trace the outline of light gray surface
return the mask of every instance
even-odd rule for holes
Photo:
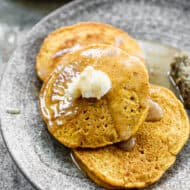
[[[4,136],[14,158],[24,172],[39,188],[44,189],[97,189],[97,187],[90,182],[74,167],[68,155],[69,151],[57,143],[49,136],[39,116],[37,103],[38,97],[39,82],[36,77],[34,69],[35,56],[41,42],[45,35],[54,29],[63,25],[71,24],[79,21],[90,20],[100,21],[110,23],[127,31],[135,37],[143,39],[158,41],[190,51],[189,41],[190,41],[189,31],[190,9],[190,2],[177,0],[159,1],[130,1],[120,0],[116,1],[112,0],[98,0],[96,1],[83,1],[83,3],[76,3],[72,6],[62,8],[57,11],[37,25],[31,32],[27,39],[20,46],[15,53],[8,66],[2,82],[0,106],[2,126]],[[164,178],[155,185],[148,189],[189,189],[190,169],[190,145],[187,145],[178,158],[177,163],[166,174]],[[11,115],[6,113],[6,106],[11,107],[17,107],[21,109],[21,115]]]

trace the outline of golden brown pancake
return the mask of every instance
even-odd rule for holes
[[[40,108],[42,117],[46,123],[51,134],[60,142],[66,146],[72,148],[81,147],[92,148],[101,147],[128,139],[135,134],[139,127],[145,119],[148,111],[148,103],[149,91],[148,74],[144,65],[140,60],[130,56],[124,51],[118,48],[98,44],[82,48],[79,50],[65,55],[52,73],[48,80],[44,82],[43,86],[40,93]],[[80,98],[78,99],[66,98],[65,93],[67,86],[77,74],[78,76],[89,64],[95,69],[105,72],[109,77],[113,86],[108,93],[99,100],[90,98]]]
[[[105,24],[101,23],[91,22],[86,22],[80,23],[74,25],[61,28],[54,31],[47,36],[41,46],[36,62],[36,67],[37,73],[40,79],[44,81],[49,75],[55,67],[57,59],[58,59],[68,52],[74,51],[82,46],[101,43],[106,44],[111,44],[119,47],[126,51],[130,54],[134,56],[140,57],[142,59],[144,58],[144,54],[142,50],[135,39],[131,38],[127,33],[110,25]]]
[[[82,149],[74,150],[74,155],[82,169],[86,172],[88,176],[98,184],[104,187],[113,189],[122,188],[141,188],[153,183],[160,179],[160,178],[164,173],[175,161],[177,155],[186,142],[189,136],[189,122],[188,117],[181,102],[179,101],[171,91],[165,88],[157,86],[151,86],[151,98],[158,103],[162,107],[164,114],[162,120],[155,122],[145,122],[139,129],[135,136],[136,138],[136,145],[132,151],[128,152],[118,148],[115,144],[107,147],[92,150],[88,149]]]

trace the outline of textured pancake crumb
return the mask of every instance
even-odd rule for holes
[[[93,45],[79,50],[69,54],[65,55],[56,68],[49,79],[44,84],[40,93],[40,107],[43,119],[47,123],[49,131],[55,138],[66,146],[74,148],[77,147],[84,147],[93,148],[100,147],[129,139],[134,134],[145,119],[148,111],[149,86],[148,79],[148,74],[145,67],[142,63],[135,60],[131,60],[129,55],[120,49],[116,48],[116,54],[111,57],[107,53],[111,46],[103,45]],[[92,65],[96,69],[105,72],[111,80],[112,86],[108,93],[99,100],[91,98],[83,98],[75,99],[63,95],[73,77],[80,74],[88,65]]]
[[[125,32],[110,25],[94,22],[83,22],[85,23],[80,23],[70,26],[60,28],[54,31],[47,36],[42,44],[36,60],[36,67],[37,73],[40,79],[44,81],[48,77],[55,67],[57,60],[64,55],[69,52],[74,51],[86,45],[97,44],[97,43],[110,44],[114,45],[126,51],[131,55],[139,57],[142,60],[144,60],[144,55],[143,51],[138,44],[136,40],[131,37]]]
[[[188,117],[180,101],[169,90],[162,87],[152,86],[151,89],[151,98],[158,103],[162,107],[164,114],[162,120],[155,122],[145,122],[139,129],[135,136],[136,138],[136,145],[132,151],[128,152],[120,149],[113,145],[106,147],[93,150],[88,149],[88,150],[83,149],[73,150],[76,158],[81,166],[90,178],[102,186],[109,188],[139,188],[144,187],[157,181],[163,174],[175,161],[177,155],[186,142],[189,136],[189,122]]]

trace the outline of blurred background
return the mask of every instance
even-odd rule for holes
[[[69,2],[69,0],[10,0],[0,0],[0,77],[3,72],[5,66],[16,46],[19,41],[23,39],[28,30],[43,17],[53,10]],[[10,157],[0,134],[0,190],[35,190],[30,184],[23,176],[17,168],[15,164]]]

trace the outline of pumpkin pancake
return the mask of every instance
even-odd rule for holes
[[[177,155],[186,142],[189,136],[189,122],[188,117],[181,102],[179,101],[171,91],[163,87],[156,86],[152,86],[150,91],[151,93],[151,98],[161,106],[164,114],[162,120],[155,122],[145,122],[139,129],[135,136],[136,138],[136,146],[129,152],[119,149],[115,144],[107,147],[91,150],[93,149],[83,149],[73,150],[76,159],[81,167],[91,179],[101,186],[114,189],[121,188],[141,188],[153,183],[160,179],[160,178],[164,173],[175,161]]]
[[[101,147],[128,139],[135,134],[139,127],[144,121],[147,115],[149,104],[148,105],[149,92],[148,73],[143,63],[137,59],[128,55],[126,52],[118,48],[99,44],[85,47],[64,56],[50,76],[48,80],[44,82],[40,94],[40,108],[42,117],[46,123],[51,134],[60,142],[66,146],[72,148],[81,147],[92,148]],[[100,70],[108,75],[110,80],[111,80],[112,86],[108,93],[104,95],[101,99],[89,98],[80,98],[76,99],[64,95],[71,81],[83,71],[87,66],[91,66],[95,69]]]
[[[55,67],[57,59],[59,59],[65,54],[69,52],[74,51],[82,46],[101,43],[106,44],[111,44],[119,47],[126,51],[130,54],[139,57],[143,60],[144,54],[142,50],[135,39],[131,38],[127,33],[110,25],[105,24],[101,23],[91,22],[85,22],[83,23],[79,23],[74,25],[61,28],[54,31],[47,36],[41,46],[36,62],[36,67],[37,73],[40,79],[44,81],[49,75]]]

